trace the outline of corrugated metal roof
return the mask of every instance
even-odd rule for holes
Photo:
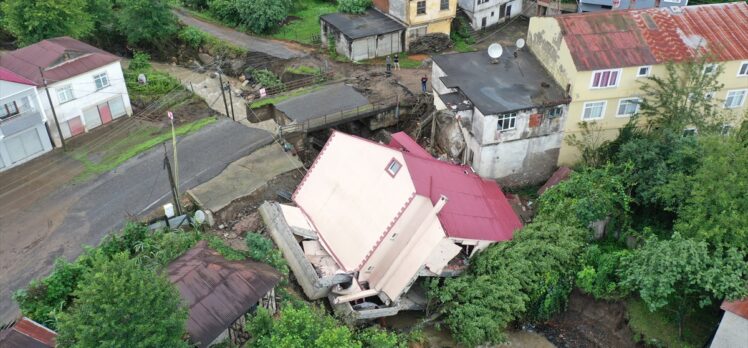
[[[639,10],[624,10],[577,14],[571,14],[554,17],[559,23],[577,69],[581,71],[658,64],[670,61],[681,61],[702,54],[712,55],[717,61],[726,61],[748,59],[748,4],[742,2],[668,8],[655,8]]]
[[[748,320],[748,298],[737,301],[724,301],[721,306],[721,309],[728,311]]]
[[[441,224],[449,237],[491,241],[503,241],[512,239],[513,233],[523,226],[496,182],[483,179],[466,166],[456,165],[435,159],[406,134],[402,132],[395,133],[389,146],[403,151],[404,158],[415,187],[417,194],[430,198],[432,203],[436,203],[442,194],[449,199],[438,215]]]
[[[21,84],[34,86],[35,83],[9,70],[2,67],[0,67],[0,80],[12,82]]]
[[[405,30],[405,26],[390,18],[378,11],[373,9],[369,9],[363,14],[333,13],[320,16],[321,20],[331,25],[339,30],[345,35],[353,40],[376,35],[381,35],[393,32]]]
[[[207,246],[207,241],[200,241],[196,246],[168,265],[168,278],[178,289],[183,300],[189,308],[189,316],[187,327],[191,342],[200,347],[206,347],[236,320],[245,313],[279,282],[280,274],[268,265],[250,261],[229,261]]]
[[[39,86],[43,84],[39,68],[44,68],[44,77],[51,83],[64,80],[69,78],[106,65],[118,61],[119,57],[87,44],[69,37],[60,37],[41,41],[20,49],[6,53],[0,56],[0,66],[5,68],[33,82]]]
[[[13,325],[0,332],[0,348],[51,348],[55,346],[56,333],[40,324],[28,318],[23,317]]]

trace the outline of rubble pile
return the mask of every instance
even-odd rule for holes
[[[415,54],[440,52],[452,47],[453,43],[448,35],[441,33],[433,33],[422,36],[410,43],[410,47],[409,52]]]

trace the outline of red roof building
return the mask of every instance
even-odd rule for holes
[[[22,76],[19,75],[7,69],[0,67],[0,80],[5,81],[17,83],[26,85],[35,86],[36,84]]]
[[[624,10],[577,14],[571,14],[555,17],[561,26],[562,33],[577,69],[581,71],[661,64],[670,61],[680,61],[704,54],[713,56],[716,61],[728,61],[748,59],[748,5],[744,2],[734,2],[708,5],[667,8],[655,8],[639,10]]]
[[[721,307],[725,312],[718,328],[712,340],[710,348],[722,348],[745,347],[748,343],[748,298],[744,299],[735,301],[723,301]]]
[[[0,348],[51,348],[55,347],[55,341],[57,334],[53,331],[38,323],[26,317],[23,317],[15,323],[3,329],[0,329]]]

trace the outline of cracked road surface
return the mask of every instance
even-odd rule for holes
[[[5,173],[0,173],[0,183],[13,181],[17,184],[0,185],[0,324],[15,319],[17,307],[11,296],[14,291],[25,286],[33,279],[46,276],[52,268],[55,259],[61,256],[71,261],[83,252],[82,244],[97,245],[106,234],[119,228],[129,216],[142,216],[155,207],[168,202],[171,198],[167,175],[163,168],[163,147],[159,145],[127,161],[114,170],[82,184],[63,184],[58,177],[71,178],[80,172],[80,166],[60,152],[53,152]],[[179,140],[180,191],[184,192],[216,176],[230,163],[273,141],[270,133],[221,118],[217,122]],[[56,161],[53,169],[43,168],[44,161]],[[51,186],[44,183],[57,180]]]

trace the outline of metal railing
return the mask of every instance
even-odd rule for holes
[[[329,127],[343,123],[352,121],[371,116],[397,108],[397,105],[378,107],[375,104],[369,103],[364,105],[349,109],[306,120],[302,122],[295,122],[290,124],[279,126],[279,135],[297,132],[302,132],[304,133]]]

